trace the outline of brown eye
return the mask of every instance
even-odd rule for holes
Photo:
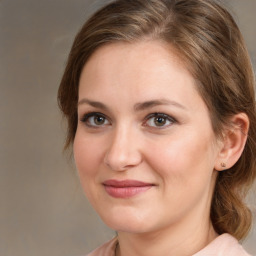
[[[102,114],[98,113],[87,113],[81,120],[82,122],[86,124],[86,126],[91,127],[96,127],[94,128],[105,126],[110,124],[109,120]]]
[[[101,116],[95,116],[94,119],[94,123],[97,125],[103,125],[105,122],[105,117]]]
[[[155,117],[154,120],[155,125],[158,126],[164,126],[165,125],[167,120],[165,119],[167,118],[161,117]]]
[[[153,113],[155,114],[150,114],[147,118],[145,123],[144,123],[145,125],[150,127],[162,129],[160,128],[166,128],[170,126],[175,123],[176,123],[176,120],[170,116],[166,114],[162,113]]]

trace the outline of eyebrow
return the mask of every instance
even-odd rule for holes
[[[136,112],[137,111],[142,111],[146,109],[152,108],[156,106],[166,105],[170,105],[175,107],[180,108],[185,110],[186,109],[185,106],[184,106],[177,102],[168,100],[166,99],[156,99],[158,100],[153,100],[147,101],[140,103],[135,104],[134,108]]]
[[[152,108],[156,106],[166,105],[170,105],[181,109],[186,110],[185,106],[184,106],[179,103],[175,101],[171,101],[166,99],[158,99],[154,100],[151,100],[140,103],[136,103],[134,106],[134,110],[137,111],[141,111]],[[93,107],[98,108],[104,110],[108,110],[108,107],[104,104],[100,102],[96,101],[88,100],[90,99],[83,98],[78,102],[78,106],[83,104],[87,104]]]
[[[100,102],[96,101],[94,101],[84,98],[85,99],[81,99],[78,103],[78,106],[83,104],[87,104],[93,107],[98,108],[104,110],[108,110],[107,106],[104,104]]]

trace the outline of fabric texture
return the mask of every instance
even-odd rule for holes
[[[204,248],[192,256],[250,256],[243,248],[235,238],[228,234],[223,234],[219,236],[208,245]],[[103,245],[87,255],[88,256],[115,256],[115,250],[117,243],[117,237],[104,244]]]
[[[118,242],[117,237],[114,238],[108,242],[104,244],[98,248],[87,255],[85,256],[115,256],[115,252],[116,246]]]
[[[240,243],[232,236],[228,234],[224,234],[219,236],[208,245],[204,248],[192,256],[250,256],[244,249]]]

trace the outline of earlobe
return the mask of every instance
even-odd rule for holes
[[[249,121],[248,116],[244,113],[239,113],[230,118],[230,126],[226,128],[222,143],[215,165],[215,170],[220,171],[222,171],[231,168],[239,159],[244,149],[247,140],[247,136],[249,128]]]

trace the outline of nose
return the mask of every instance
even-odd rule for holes
[[[104,162],[111,170],[118,171],[124,171],[128,169],[132,168],[140,164],[142,160],[142,155],[140,151],[141,146],[139,136],[130,128],[125,127],[119,128],[110,135],[109,144],[104,158]]]

